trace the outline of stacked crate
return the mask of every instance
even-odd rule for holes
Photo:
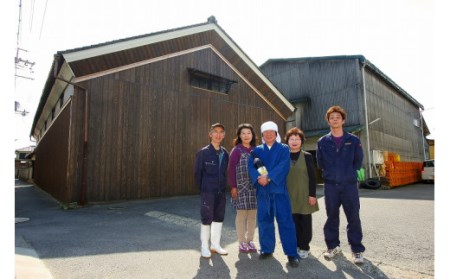
[[[422,162],[401,162],[399,154],[394,153],[390,152],[384,156],[385,162],[384,161],[386,175],[388,186],[393,187],[405,185],[415,183],[421,181],[421,172]]]

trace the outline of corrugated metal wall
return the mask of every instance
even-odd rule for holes
[[[333,105],[339,105],[347,111],[348,115],[345,126],[361,125],[365,126],[365,110],[363,86],[363,81],[361,73],[361,66],[358,59],[321,59],[305,61],[276,61],[264,64],[262,70],[281,92],[298,107],[304,110],[301,114],[301,121],[296,125],[306,132],[327,130],[328,126],[324,118],[327,109]],[[365,84],[367,97],[368,117],[368,122],[381,118],[380,120],[369,125],[370,149],[388,151],[398,153],[402,161],[423,161],[424,145],[418,108],[395,89],[387,84],[382,78],[365,67]],[[355,134],[361,139],[365,152],[364,164],[368,163],[367,138],[365,128]],[[307,139],[304,148],[308,150],[315,150],[317,141],[320,136],[314,136]],[[310,102],[305,102],[305,97],[309,97]],[[295,104],[299,98],[303,103]],[[295,120],[293,116],[290,120]]]
[[[328,108],[333,105],[339,105],[345,108],[348,112],[348,118],[345,125],[357,125],[363,122],[363,116],[361,104],[361,81],[358,75],[357,59],[352,60],[322,61],[313,61],[302,63],[274,63],[263,65],[262,70],[264,73],[290,101],[301,98],[310,97],[310,102],[302,106],[304,110],[301,123],[297,124],[302,130],[307,131],[319,130],[328,128],[324,116]]]
[[[380,150],[394,152],[399,154],[401,161],[412,161],[419,162],[424,159],[424,139],[422,135],[420,112],[418,108],[377,76],[369,70],[365,70],[365,78],[368,108],[368,116],[369,122],[380,118],[380,120],[374,123],[369,126],[370,140],[371,150]]]

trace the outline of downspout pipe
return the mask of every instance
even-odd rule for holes
[[[367,178],[372,178],[372,156],[370,148],[370,140],[369,127],[368,112],[367,99],[367,95],[365,77],[365,68],[367,64],[363,60],[361,69],[362,79],[363,94],[364,102],[365,121],[367,150],[368,166],[368,171],[369,177]]]
[[[85,100],[83,116],[83,123],[84,121],[83,130],[83,151],[81,182],[79,200],[78,204],[83,205],[87,204],[87,169],[88,147],[88,131],[89,109],[89,97],[88,90],[85,88],[72,82],[59,77],[58,76],[58,62],[55,57],[54,64],[54,68],[53,77],[58,80],[60,80],[64,82],[80,89],[85,93]]]
[[[419,107],[419,111],[421,123],[420,125],[421,127],[421,134],[423,145],[422,144],[423,150],[423,159],[424,157],[423,161],[427,160],[425,149],[425,138],[423,126],[424,125],[423,118],[422,110]]]

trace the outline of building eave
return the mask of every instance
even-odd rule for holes
[[[57,52],[43,91],[42,96],[40,100],[31,131],[31,136],[36,137],[37,130],[45,120],[41,117],[48,105],[48,98],[54,90],[58,88],[57,83],[60,82],[56,77],[58,75],[63,75],[65,80],[76,82],[86,80],[101,72],[115,71],[129,67],[133,67],[138,66],[141,61],[137,61],[121,64],[107,68],[96,70],[92,72],[85,72],[72,68],[86,61],[95,59],[102,56],[111,56],[138,48],[163,42],[170,40],[192,36],[199,33],[206,32],[215,32],[239,57],[263,83],[267,87],[263,91],[259,90],[254,86],[252,87],[265,101],[270,106],[285,120],[294,112],[295,108],[261,71],[259,67],[251,60],[214,20],[209,20],[205,23],[199,24],[144,35],[136,36],[95,45],[61,51]],[[212,47],[222,59],[226,60],[225,55],[220,54],[222,50]],[[160,55],[160,58],[167,58],[174,53]],[[192,49],[185,49],[175,52],[179,53],[183,51],[195,51]],[[151,57],[145,61],[154,61],[158,57]],[[242,70],[235,68],[235,72]],[[253,84],[256,81],[248,81]],[[232,66],[232,61],[228,63]],[[278,99],[279,101],[272,102]]]

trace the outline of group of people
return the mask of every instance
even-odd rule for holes
[[[288,130],[284,139],[286,143],[282,143],[277,124],[271,121],[261,124],[262,144],[257,145],[258,138],[251,124],[245,123],[238,126],[233,142],[234,146],[229,155],[222,143],[225,137],[225,126],[219,123],[212,124],[209,133],[211,143],[197,152],[195,162],[195,177],[200,190],[201,240],[201,257],[210,258],[212,252],[227,256],[228,252],[220,246],[221,232],[225,214],[227,182],[231,188],[232,205],[237,210],[235,222],[240,253],[258,252],[253,238],[257,221],[260,249],[259,259],[266,259],[272,257],[275,247],[275,219],[276,219],[282,247],[291,267],[298,267],[300,258],[307,258],[310,252],[310,243],[312,239],[312,213],[319,210],[316,194],[316,168],[312,154],[301,149],[305,139],[304,133],[297,127]],[[348,220],[347,235],[355,263],[359,264],[364,262],[363,255],[365,248],[362,243],[362,230],[359,215],[359,198],[357,184],[357,171],[361,168],[363,157],[361,142],[357,137],[344,131],[343,127],[347,114],[340,106],[332,106],[327,111],[325,117],[331,131],[317,141],[317,166],[321,169],[324,182],[324,195],[327,218],[324,228],[325,241],[328,248],[323,257],[331,259],[341,252],[339,237],[339,212],[341,204]]]

